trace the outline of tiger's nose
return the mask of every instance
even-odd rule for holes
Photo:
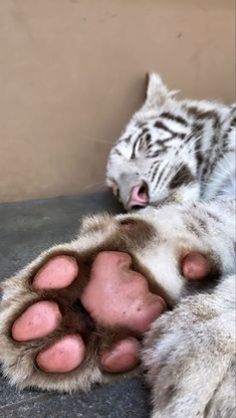
[[[128,202],[128,209],[139,209],[146,206],[149,202],[148,187],[146,182],[144,181],[141,182],[141,183],[133,187],[130,194],[130,198]]]

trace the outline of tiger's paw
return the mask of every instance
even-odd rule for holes
[[[81,238],[71,243],[55,247],[40,257],[16,276],[3,283],[3,297],[0,307],[0,357],[4,373],[12,382],[20,387],[35,386],[45,389],[55,389],[61,391],[69,391],[77,389],[88,389],[93,383],[107,381],[119,374],[131,372],[138,368],[140,341],[143,333],[148,330],[150,325],[166,308],[165,300],[150,291],[146,277],[134,268],[132,256],[126,251],[127,237],[137,228],[131,223],[121,224],[113,219],[113,225],[101,234],[102,226],[96,229],[96,222],[92,224]]]
[[[207,275],[209,268],[207,258],[198,251],[179,252],[180,259],[173,258],[171,245],[168,264],[168,253],[165,245],[165,257],[162,250],[161,235],[143,215],[123,215],[115,217],[105,215],[85,219],[79,238],[72,242],[54,247],[43,254],[15,276],[5,281],[2,286],[3,292],[0,308],[0,358],[4,375],[8,377],[11,383],[20,387],[33,386],[61,391],[70,391],[78,389],[89,389],[93,383],[106,382],[121,374],[134,373],[138,370],[140,346],[143,334],[148,330],[150,326],[166,309],[171,300],[168,293],[168,277],[185,282],[199,282]],[[159,280],[153,274],[152,265],[158,273]],[[153,253],[153,258],[148,258]]]

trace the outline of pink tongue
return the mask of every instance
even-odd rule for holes
[[[148,198],[147,193],[143,192],[142,194],[140,191],[140,186],[134,186],[132,189],[129,203],[129,207],[131,205],[139,204],[144,205],[148,203]]]
[[[164,300],[157,295],[150,293],[148,287],[146,279],[140,274],[131,269],[131,258],[127,253],[107,251],[99,253],[94,262],[89,283],[86,287],[81,297],[82,304],[90,313],[94,320],[103,325],[114,328],[114,326],[125,327],[136,333],[143,333],[148,329],[150,325],[166,308]]]

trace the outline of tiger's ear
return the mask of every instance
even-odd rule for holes
[[[158,107],[163,105],[170,96],[170,93],[167,88],[162,81],[161,77],[156,73],[149,73],[147,76],[146,100],[144,104],[145,107]]]

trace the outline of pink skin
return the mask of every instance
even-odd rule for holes
[[[148,330],[151,323],[166,309],[166,305],[164,301],[160,296],[153,294],[149,291],[147,281],[142,275],[131,269],[131,265],[132,261],[131,256],[126,253],[109,251],[99,253],[94,262],[90,277],[90,280],[81,296],[81,301],[83,305],[89,312],[93,319],[104,326],[113,327],[115,326],[127,328],[136,333],[140,334]]]
[[[139,355],[140,345],[137,339],[131,337],[120,341],[116,343],[114,347],[106,352],[103,353],[100,360],[104,370],[108,372],[114,373],[118,373],[125,372],[129,370],[134,368],[139,362]]]
[[[205,256],[197,252],[191,252],[185,256],[182,261],[182,274],[190,281],[196,281],[203,280],[210,272],[210,266],[209,262]]]
[[[132,269],[131,258],[128,254],[121,252],[101,252],[96,257],[92,268],[90,280],[81,297],[81,301],[96,322],[109,327],[122,326],[139,336],[148,329],[152,321],[156,319],[166,308],[164,300],[160,297],[150,292],[145,279],[142,275]],[[39,301],[27,308],[14,323],[12,329],[12,336],[14,340],[23,342],[44,337],[56,330],[60,323],[62,316],[56,303],[51,301]],[[62,373],[69,372],[77,368],[84,360],[86,353],[85,345],[80,334],[71,334],[60,339],[51,345],[46,347],[37,355],[36,363],[43,371],[53,373]],[[63,255],[52,258],[39,270],[34,279],[33,286],[37,289],[59,289],[69,286],[79,274],[79,268],[76,261],[73,257]],[[111,349],[101,354],[100,363],[103,370],[112,373],[125,372],[135,367],[139,360],[139,341],[133,337],[127,337],[117,342]],[[198,253],[188,253],[182,261],[182,272],[188,280],[198,280],[208,273],[209,266],[205,257]]]
[[[12,329],[12,337],[17,341],[26,341],[34,339],[42,338],[46,336],[57,328],[60,323],[62,317],[58,307],[55,302],[44,301],[40,301],[30,306],[30,307],[25,310],[23,314],[14,322]]]
[[[149,200],[148,193],[143,183],[140,184],[135,186],[134,186],[131,191],[130,198],[128,203],[128,207],[131,208],[134,206],[138,205],[139,206],[145,206],[148,204]]]
[[[62,373],[74,370],[81,364],[84,359],[86,349],[83,340],[79,334],[68,335],[59,340],[51,346],[48,347],[39,353],[36,359],[36,362],[42,370],[47,372],[54,373]]]
[[[52,259],[41,268],[34,278],[34,289],[59,289],[64,288],[70,285],[78,275],[79,271],[78,265],[76,261],[73,257],[67,256],[57,256]]]

